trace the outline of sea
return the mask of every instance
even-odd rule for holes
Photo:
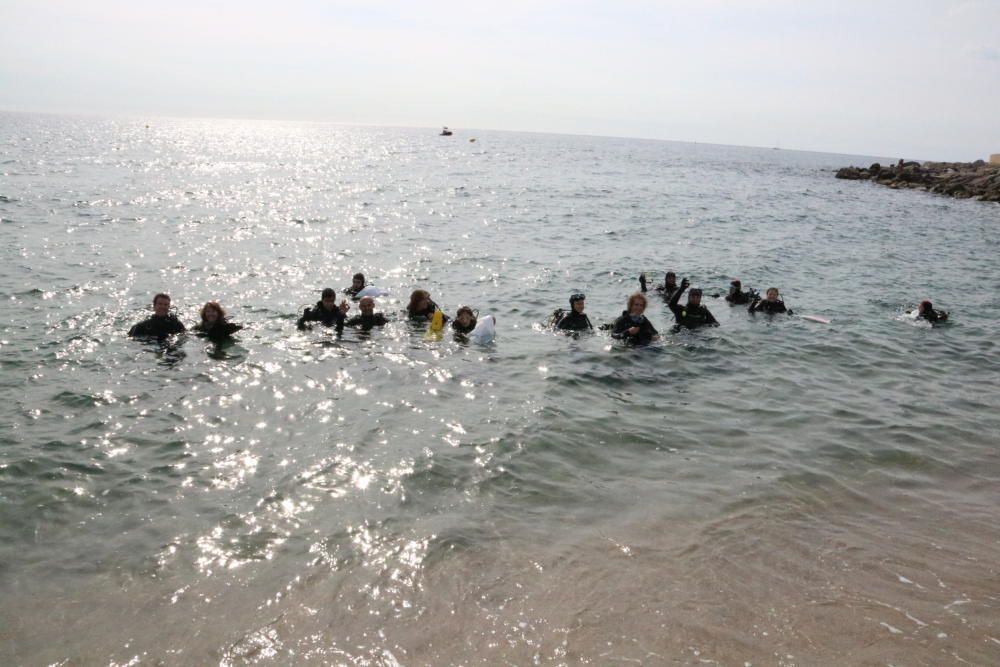
[[[900,156],[856,156],[649,140],[459,129],[448,138],[434,130],[235,120],[83,117],[1,113],[0,135],[0,663],[7,665],[897,665],[1000,665],[1000,205],[834,179],[838,166],[895,162]],[[653,293],[646,313],[662,338],[648,347],[626,347],[598,327],[619,317],[643,272],[653,287],[669,269],[700,287],[719,328],[673,333],[671,312]],[[370,332],[296,329],[296,320],[326,286],[342,290],[357,271],[390,294],[376,301],[392,323]],[[190,327],[206,301],[218,300],[244,329],[223,345],[187,334],[160,342],[127,338],[158,292],[170,293],[177,316]],[[451,316],[463,304],[496,317],[496,338],[488,342],[431,336],[401,314],[412,290],[421,288]],[[775,286],[794,315],[753,315],[718,298],[735,278],[760,291]],[[578,291],[597,331],[575,338],[552,331],[547,322]],[[952,314],[948,324],[933,327],[905,316],[923,298]]]

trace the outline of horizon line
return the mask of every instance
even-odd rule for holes
[[[405,129],[410,130],[430,130],[445,126],[454,132],[454,126],[448,125],[434,126],[337,121],[328,119],[305,119],[196,115],[144,114],[125,112],[48,111],[13,109],[0,106],[0,113],[73,117],[140,120],[144,118],[171,120],[282,123],[291,123],[335,125],[350,127]],[[493,128],[474,128],[470,127],[459,131],[473,131],[528,134],[605,139],[621,139],[724,147],[779,150],[784,152],[807,153],[854,157],[895,159],[884,155],[849,153],[803,148],[787,148],[776,146],[724,143],[709,141],[628,135],[597,134],[581,132],[561,132],[546,130],[509,129]],[[903,157],[904,160],[951,162],[953,160],[933,160]]]

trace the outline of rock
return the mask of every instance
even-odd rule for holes
[[[1000,202],[1000,164],[990,164],[980,159],[972,163],[930,162],[921,163],[913,161],[905,162],[901,160],[899,164],[884,169],[879,163],[874,163],[867,168],[850,166],[839,169],[835,177],[846,180],[871,180],[894,189],[916,189],[961,198],[977,198],[983,201]]]
[[[846,167],[838,170],[835,177],[839,179],[854,180],[864,180],[868,176],[862,176],[862,170],[855,167]]]

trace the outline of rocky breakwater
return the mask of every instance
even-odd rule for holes
[[[927,191],[959,198],[977,198],[983,201],[1000,202],[1000,165],[979,160],[971,163],[925,162],[902,162],[885,168],[877,162],[868,167],[846,167],[837,171],[836,178],[851,180],[870,180],[892,188],[907,188]]]

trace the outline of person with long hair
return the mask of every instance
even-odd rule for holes
[[[439,308],[437,304],[432,300],[429,292],[422,289],[416,289],[411,294],[409,303],[407,307],[407,315],[411,320],[422,321],[429,321],[433,318],[434,314]],[[444,314],[444,319],[446,322],[449,318]]]
[[[236,332],[241,330],[244,326],[229,321],[225,310],[217,301],[210,301],[205,303],[200,312],[200,322],[194,327],[194,331],[216,342],[228,339]]]
[[[658,339],[658,332],[644,314],[647,304],[647,300],[644,294],[638,292],[631,295],[627,302],[627,308],[615,322],[613,327],[611,336],[632,345],[646,345],[653,341]]]

